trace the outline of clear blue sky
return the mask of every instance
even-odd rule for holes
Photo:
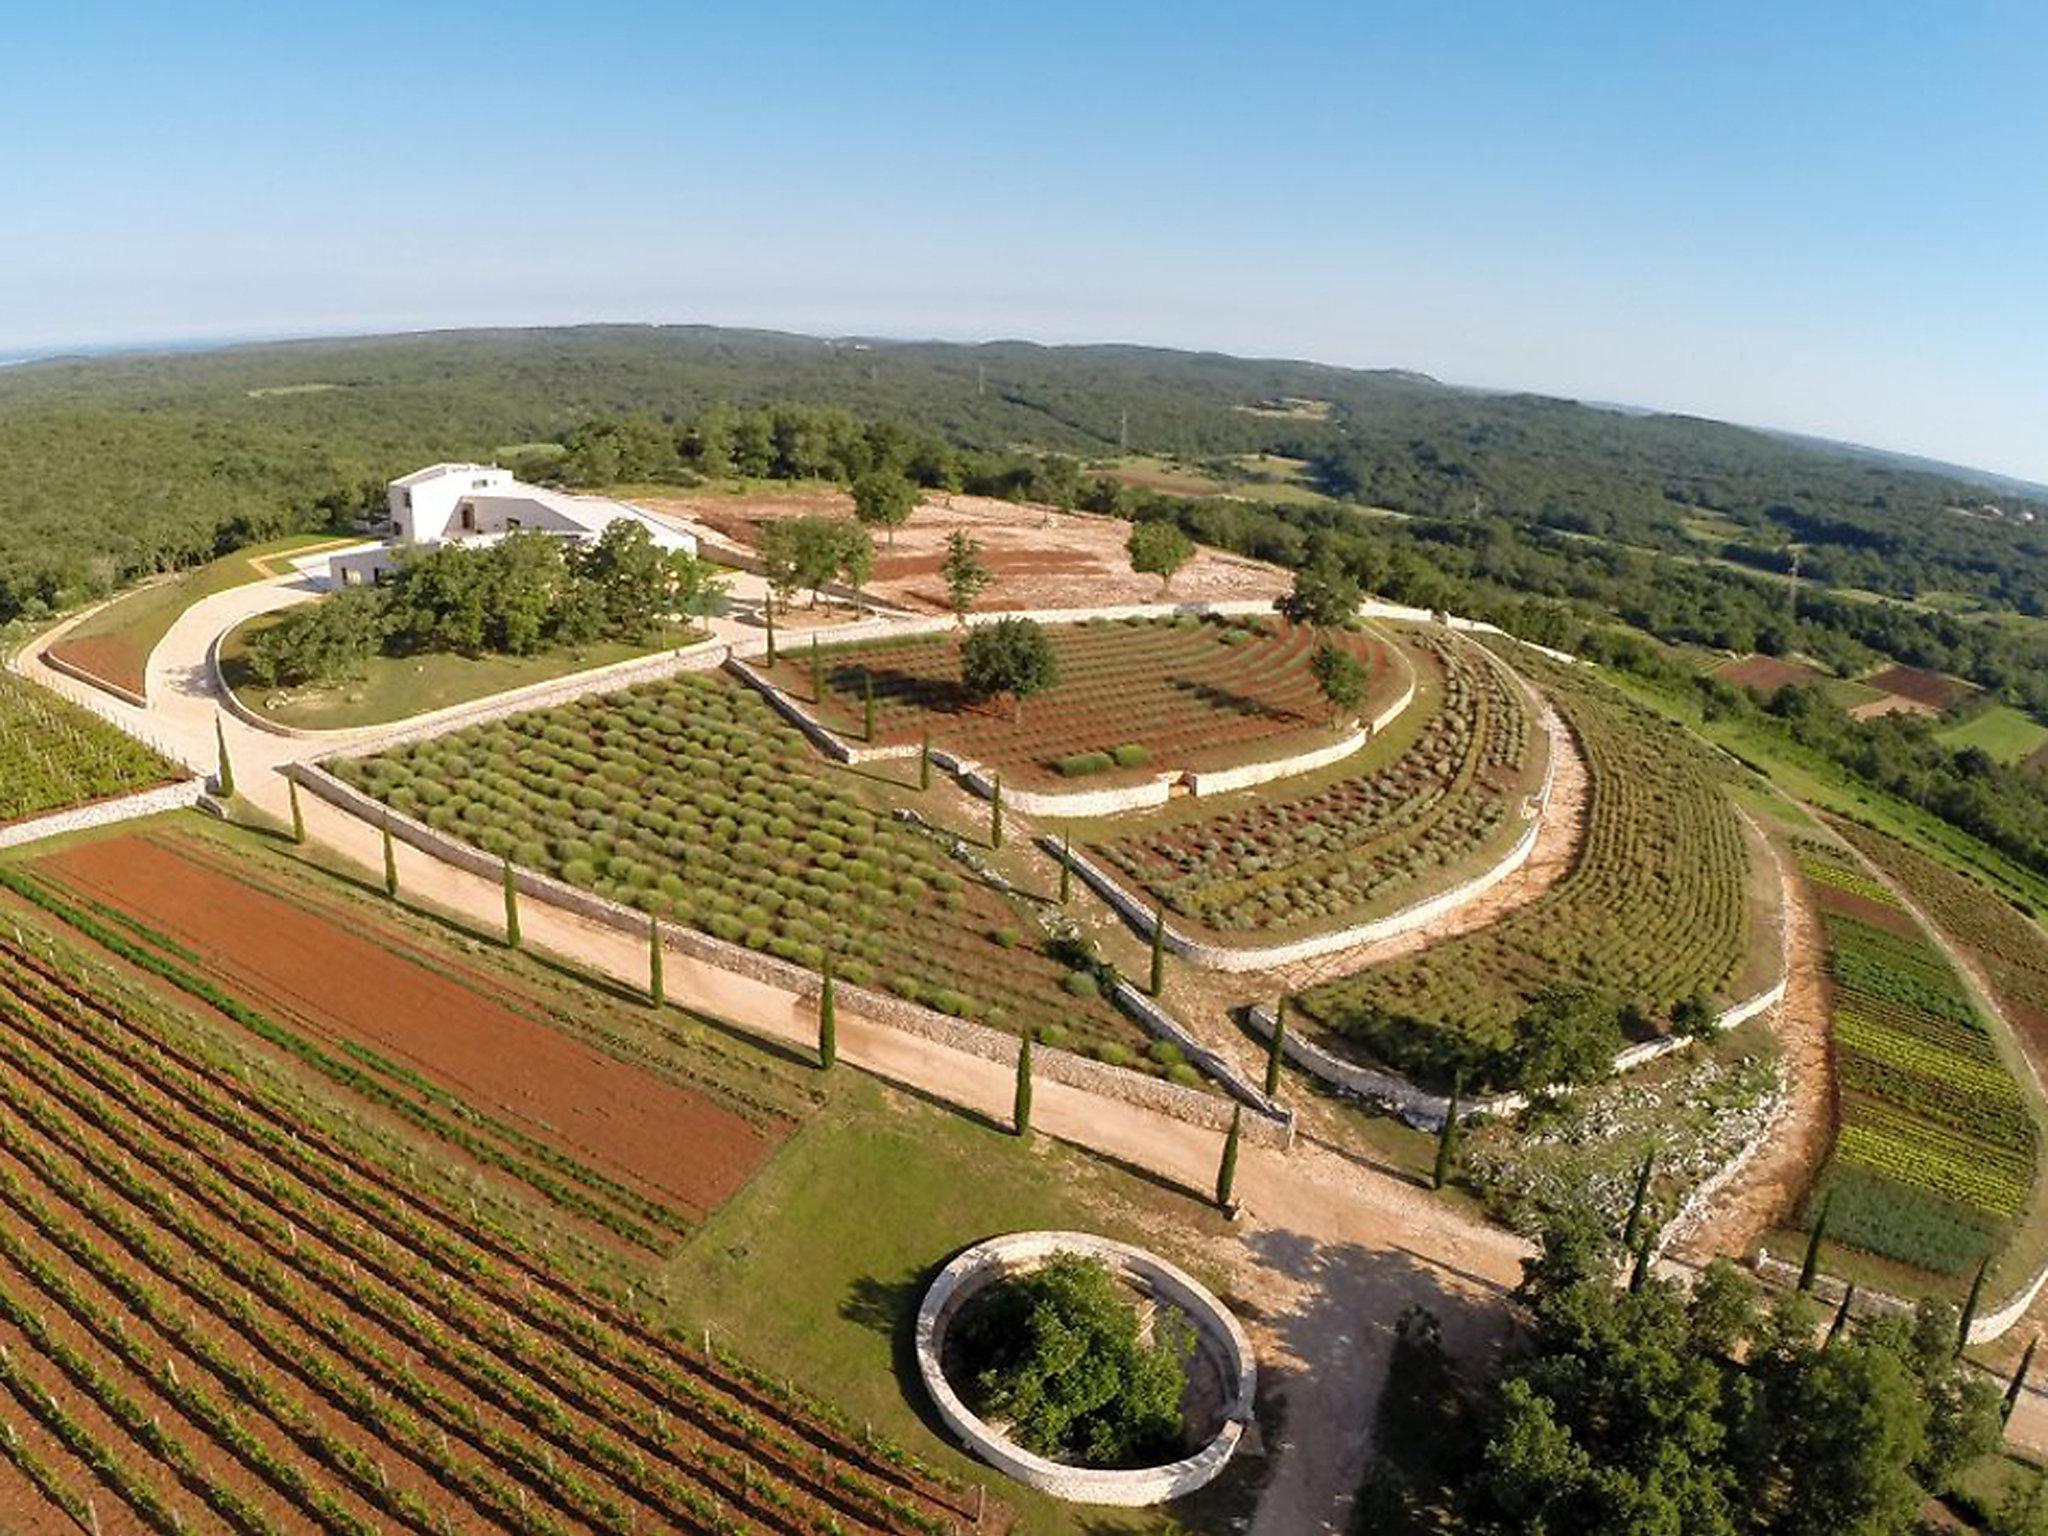
[[[1133,340],[1425,370],[1455,382],[1532,388],[1816,431],[2048,478],[2048,4],[2008,3],[1430,4],[730,4],[107,4],[73,0],[11,13],[0,73],[0,353],[79,343],[597,319],[690,320],[891,335]]]

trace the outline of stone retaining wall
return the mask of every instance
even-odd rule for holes
[[[994,1238],[966,1250],[947,1264],[924,1294],[914,1329],[919,1373],[942,1421],[970,1452],[1021,1483],[1067,1501],[1115,1507],[1146,1507],[1190,1494],[1219,1476],[1255,1419],[1257,1361],[1244,1328],[1211,1292],[1180,1269],[1138,1247],[1079,1232],[1040,1232]],[[942,1368],[948,1328],[971,1299],[1007,1278],[1035,1270],[1053,1258],[1067,1253],[1098,1260],[1143,1294],[1182,1313],[1195,1330],[1197,1354],[1223,1385],[1222,1426],[1200,1450],[1170,1465],[1124,1470],[1099,1470],[1055,1462],[1025,1450],[972,1412],[953,1389]]]
[[[1233,1118],[1233,1100],[1059,1049],[1035,1046],[1032,1066],[1039,1077],[1127,1103],[1206,1129],[1226,1132]],[[388,826],[394,838],[446,863],[493,881],[502,880],[504,861],[390,808],[339,780],[318,764],[300,763],[283,771],[320,799],[373,826]],[[1014,1034],[948,1016],[890,995],[841,982],[836,989],[840,1012],[918,1036],[975,1057],[1015,1065],[1020,1043]],[[666,949],[761,986],[778,1004],[814,1007],[822,979],[809,970],[686,927],[663,924]],[[645,935],[651,919],[645,914],[533,870],[514,865],[514,883],[520,891],[550,905],[629,933]],[[1260,1144],[1286,1148],[1292,1141],[1292,1122],[1255,1114],[1243,1122],[1243,1135]]]
[[[71,833],[90,830],[197,805],[206,787],[206,780],[196,777],[137,793],[99,800],[88,804],[0,826],[0,848],[12,847]]]

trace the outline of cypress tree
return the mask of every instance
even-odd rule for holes
[[[1021,1036],[1016,1065],[1016,1079],[1013,1110],[1013,1127],[1015,1135],[1022,1137],[1029,1135],[1032,1109],[1032,1036],[1027,1032]]]
[[[2024,1389],[2027,1377],[2040,1341],[2040,1336],[2037,1332],[2026,1347],[2009,1385],[2001,1409],[2002,1418],[2009,1419],[2015,1408]]]
[[[217,772],[216,781],[219,792],[223,797],[232,798],[236,793],[235,777],[221,717],[216,713]]]
[[[1818,1272],[1820,1256],[1828,1222],[1832,1196],[1832,1190],[1824,1198],[1811,1230],[1796,1289],[1802,1292],[1810,1292]]]
[[[1152,996],[1158,998],[1163,991],[1165,972],[1165,938],[1166,926],[1163,909],[1163,903],[1155,904],[1150,961],[1149,989]]]
[[[1463,1071],[1454,1074],[1453,1084],[1440,1130],[1432,1174],[1432,1188],[1440,1190],[1447,1184],[1452,1169],[1464,1078]]]
[[[1232,1120],[1222,1151],[1215,1192],[1216,1205],[1227,1212],[1231,1208],[1240,1145],[1242,1114],[1242,1105],[1233,1106]]]
[[[820,705],[824,702],[824,687],[822,661],[818,638],[814,631],[811,637],[809,666],[814,703]]]
[[[764,606],[766,630],[766,663],[771,668],[776,664],[777,658],[776,636],[774,618],[774,602],[772,592],[768,597]]]
[[[1969,1334],[1979,1308],[1991,1258],[1987,1254],[1981,1262],[1975,1275],[1960,1316],[1954,1353],[1959,1358],[1969,1344]]]
[[[1058,892],[1058,903],[1063,907],[1069,903],[1071,897],[1072,877],[1071,834],[1063,830],[1060,860],[1060,874]]]
[[[504,859],[502,872],[505,915],[505,941],[508,948],[519,949],[522,941],[516,880],[513,867],[508,857]]]
[[[1840,1304],[1832,1321],[1823,1346],[1832,1345],[1845,1328],[1850,1316],[1856,1292],[1856,1287],[1853,1282],[1847,1284]]]
[[[1655,1166],[1656,1151],[1653,1146],[1646,1154],[1638,1173],[1622,1239],[1624,1249],[1633,1250],[1642,1224]]]
[[[920,749],[918,786],[921,791],[928,791],[931,786],[932,765],[930,732],[928,726],[923,732]]]
[[[296,845],[304,846],[307,834],[296,780],[288,777],[287,780],[293,840]]]
[[[387,896],[394,899],[398,896],[399,880],[395,852],[395,846],[388,819],[381,824],[383,860],[384,864],[384,880]]]
[[[1264,1080],[1264,1093],[1269,1100],[1275,1098],[1279,1087],[1284,1059],[1286,995],[1282,994],[1276,1001],[1273,1032],[1270,1040]]]
[[[1634,1257],[1628,1281],[1629,1294],[1636,1294],[1641,1291],[1650,1275],[1653,1247],[1647,1237],[1633,1251]]]
[[[819,1009],[819,1038],[818,1047],[821,1069],[829,1071],[836,1063],[836,983],[829,959],[824,967]]]
[[[658,917],[650,916],[649,934],[650,942],[649,998],[652,1005],[658,1008],[665,1005],[664,949]]]
[[[876,704],[871,670],[863,668],[863,716],[864,740],[871,744],[875,740],[876,726]]]
[[[992,789],[990,831],[990,846],[995,849],[1000,849],[1003,845],[1003,809],[1001,780],[998,776],[993,782]]]

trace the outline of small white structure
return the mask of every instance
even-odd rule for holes
[[[539,532],[578,542],[597,538],[612,524],[626,519],[644,525],[658,549],[697,553],[695,536],[671,526],[626,503],[605,498],[576,495],[520,482],[502,467],[465,463],[441,463],[411,473],[388,484],[391,541],[371,548],[346,551],[328,560],[330,583],[336,587],[378,582],[394,568],[398,549],[457,543],[486,543],[515,532]]]

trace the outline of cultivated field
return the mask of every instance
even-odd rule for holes
[[[1555,984],[1588,988],[1619,1005],[1634,1003],[1653,1022],[1695,992],[1725,999],[1748,959],[1775,962],[1775,935],[1763,931],[1744,834],[1723,788],[1723,769],[1694,738],[1590,675],[1517,651],[1514,658],[1558,707],[1579,741],[1590,777],[1586,830],[1574,867],[1544,894],[1492,924],[1404,958],[1326,982],[1301,994],[1300,1009],[1314,1025],[1337,1042],[1414,1076],[1441,1082],[1463,1067],[1476,1085],[1499,1085],[1511,1061],[1517,1015],[1534,994]]]
[[[2048,746],[2048,727],[2009,705],[1992,703],[1941,729],[1938,734],[1943,743],[1955,750],[1977,747],[1999,762],[2017,764]]]
[[[1315,642],[1313,631],[1275,619],[1209,620],[1184,617],[1169,620],[1097,621],[1046,627],[1059,664],[1059,682],[1016,709],[1009,700],[976,701],[959,682],[962,639],[954,634],[819,647],[815,673],[809,651],[789,646],[767,675],[844,736],[865,740],[865,691],[875,694],[876,744],[917,744],[928,730],[934,745],[983,765],[1019,786],[1045,787],[1083,778],[1110,783],[1172,770],[1213,768],[1299,753],[1337,738],[1308,664]],[[1368,666],[1372,679],[1358,712],[1367,718],[1398,696],[1408,681],[1406,667],[1375,634],[1357,631],[1337,638]]]
[[[908,524],[876,539],[876,569],[867,590],[877,598],[921,612],[947,612],[947,592],[939,570],[950,533],[963,530],[981,546],[981,560],[996,577],[973,605],[979,611],[1105,605],[1152,601],[1159,597],[1159,579],[1132,572],[1125,547],[1132,525],[1119,519],[982,497],[938,493],[914,511]],[[852,517],[851,495],[834,487],[811,492],[774,490],[680,496],[634,495],[636,505],[710,529],[744,551],[756,547],[761,526],[774,519],[801,516]],[[1272,598],[1288,590],[1287,574],[1267,565],[1204,546],[1174,578],[1172,596],[1185,602]],[[715,540],[703,551],[714,560],[720,553]]]
[[[1101,824],[1090,849],[1184,920],[1220,936],[1251,934],[1274,938],[1357,923],[1455,884],[1501,857],[1528,826],[1520,811],[1541,786],[1549,751],[1522,689],[1501,661],[1474,643],[1433,629],[1403,637],[1418,682],[1417,699],[1382,738],[1329,771],[1209,801],[1187,802],[1152,817]]]
[[[183,777],[174,764],[82,709],[0,668],[0,825],[112,796],[143,790]]]
[[[1834,1150],[1806,1214],[1810,1223],[1826,1198],[1829,1236],[1908,1267],[1949,1276],[1962,1275],[1999,1244],[2011,1224],[2029,1204],[2035,1171],[2037,1130],[2025,1096],[2001,1058],[1984,1021],[1946,958],[1883,886],[1853,867],[1810,849],[1800,862],[1822,912],[1833,999],[1833,1027],[1841,1112]]]
[[[1752,654],[1724,664],[1714,669],[1713,676],[1722,682],[1768,694],[1784,686],[1805,687],[1816,686],[1830,681],[1829,674],[1807,664],[1775,657]]]
[[[1912,713],[1933,716],[1950,711],[1979,691],[1973,684],[1937,672],[1904,665],[1894,665],[1859,680],[1864,685],[1878,692],[1879,698],[1852,706],[1849,712],[1857,719],[1867,719],[1890,713]]]
[[[1032,904],[997,892],[947,856],[939,840],[894,817],[881,787],[857,774],[828,767],[745,686],[725,677],[681,676],[334,765],[343,778],[397,808],[489,851],[673,921],[817,970],[830,961],[837,976],[962,1017],[1084,1049],[1115,1063],[1143,1065],[1144,1035],[1103,998],[1095,971],[1042,935]],[[1191,1068],[1151,1064],[1187,1079]]]
[[[7,1423],[0,1474],[0,1524],[25,1533],[75,1526],[107,1533],[486,1530],[506,1533],[724,1531],[924,1533],[972,1523],[975,1497],[824,1423],[752,1374],[648,1327],[503,1234],[465,1218],[277,1102],[216,1056],[176,1017],[129,997],[116,1006],[47,960],[0,938],[0,1401]]]

